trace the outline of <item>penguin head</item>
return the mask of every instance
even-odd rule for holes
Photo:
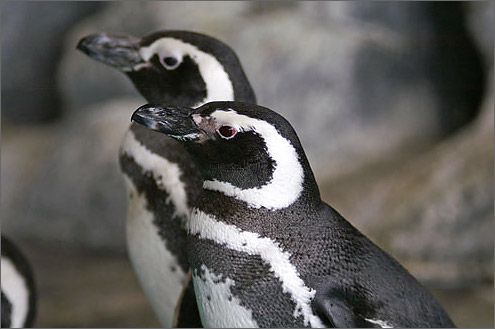
[[[162,103],[185,107],[198,106],[210,101],[219,100],[236,100],[256,103],[255,96],[235,52],[226,44],[214,38],[202,34],[186,31],[159,31],[146,36],[140,39],[129,35],[119,34],[98,33],[87,36],[79,41],[77,48],[92,58],[120,70],[128,76],[141,94],[151,103]]]
[[[262,207],[276,209],[287,207],[304,194],[319,198],[319,193],[311,169],[296,133],[288,121],[276,112],[264,107],[247,103],[222,101],[209,103],[195,109],[187,109],[149,104],[141,107],[133,113],[132,120],[176,139],[184,145],[201,171],[206,189],[218,191],[246,202],[254,208]]]

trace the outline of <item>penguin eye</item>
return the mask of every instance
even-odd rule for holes
[[[169,56],[170,57],[164,57],[161,62],[164,67],[169,70],[172,70],[178,67],[180,63],[180,62],[177,58]]]
[[[236,134],[237,132],[235,128],[231,126],[225,125],[223,126],[221,126],[217,131],[220,136],[225,139],[229,139],[233,138]]]

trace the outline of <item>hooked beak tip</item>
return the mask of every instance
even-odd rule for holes
[[[89,41],[90,36],[83,38],[77,43],[76,48],[76,49],[81,51],[84,53],[88,54],[89,50],[89,46],[91,43],[90,39]]]
[[[131,117],[131,121],[133,121],[142,124],[151,128],[151,127],[154,123],[150,120],[153,111],[158,109],[156,108],[158,107],[149,104],[147,104],[140,107],[136,110],[134,112]]]

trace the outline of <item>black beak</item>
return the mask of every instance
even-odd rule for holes
[[[200,135],[200,130],[190,115],[194,112],[194,109],[162,106],[153,104],[146,104],[137,109],[132,115],[131,120],[134,121],[151,129],[162,133],[179,140],[190,140],[198,138]]]
[[[80,50],[92,58],[99,61],[124,71],[131,71],[136,65],[145,63],[141,57],[139,50],[139,38],[123,34],[118,34],[96,33],[85,37],[80,40],[76,48]]]

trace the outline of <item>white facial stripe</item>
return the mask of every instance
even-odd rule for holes
[[[222,275],[217,276],[213,273],[204,265],[200,266],[204,273],[201,278],[193,273],[193,281],[202,322],[205,328],[259,328],[252,315],[252,311],[242,306],[240,300],[232,295],[231,288],[236,283],[229,278],[225,278],[225,282],[220,281]]]
[[[303,187],[304,174],[295,149],[292,145],[289,140],[281,136],[273,126],[265,121],[238,114],[232,110],[227,111],[217,110],[212,113],[211,117],[215,119],[218,124],[228,124],[234,127],[238,131],[254,131],[258,133],[265,142],[268,154],[275,163],[272,178],[267,184],[261,187],[246,189],[242,189],[233,185],[228,182],[222,182],[217,180],[205,181],[203,187],[210,190],[221,192],[226,195],[237,199],[246,202],[249,207],[256,208],[264,207],[272,210],[281,209],[289,206],[297,200],[301,194]]]
[[[385,321],[379,320],[369,319],[365,318],[364,320],[371,323],[379,325],[382,328],[393,328],[393,326],[392,326]]]
[[[174,55],[179,61],[187,54],[196,61],[201,75],[206,84],[207,90],[207,97],[192,107],[196,107],[212,101],[234,101],[234,92],[233,85],[225,69],[215,57],[198,49],[197,47],[174,38],[163,38],[157,40],[149,46],[141,48],[140,53],[143,59],[147,61],[156,53],[162,58],[168,55]]]
[[[143,62],[145,63],[140,63],[131,68],[125,67],[118,68],[122,71],[125,72],[137,71],[143,68],[151,67],[151,64],[148,62]]]
[[[315,295],[316,291],[306,286],[303,280],[300,278],[296,268],[290,262],[290,253],[283,251],[281,247],[274,241],[268,238],[262,238],[257,233],[242,231],[235,226],[226,224],[216,220],[214,217],[197,209],[193,209],[189,223],[188,232],[193,235],[199,234],[199,238],[213,240],[215,243],[240,252],[244,252],[250,255],[259,255],[270,267],[270,269],[281,282],[284,293],[289,293],[296,305],[293,315],[296,317],[303,316],[305,326],[309,324],[313,327],[323,327],[323,324],[317,316],[313,314],[311,307],[311,302]]]
[[[139,194],[131,179],[123,175],[126,185],[128,198],[127,219],[126,223],[127,245],[131,262],[138,277],[143,290],[150,302],[156,315],[159,319],[162,326],[170,328],[172,325],[175,307],[180,296],[186,275],[182,270],[175,256],[166,249],[164,241],[160,238],[157,227],[153,224],[154,214],[147,210],[147,202],[144,196]],[[170,269],[175,267],[175,272]],[[130,193],[133,197],[129,198]],[[176,218],[172,220],[180,220]]]
[[[151,152],[142,144],[136,139],[132,131],[128,129],[121,147],[121,153],[126,153],[132,156],[137,164],[143,168],[143,170],[151,172],[159,187],[168,193],[170,197],[170,200],[175,206],[176,215],[184,217],[189,216],[189,210],[185,184],[181,180],[182,172],[177,164],[171,162],[166,159]]]
[[[169,135],[169,136],[179,140],[189,140],[196,139],[200,137],[200,134],[198,133],[191,133],[189,134],[180,136],[176,135]]]
[[[25,280],[15,267],[11,260],[1,256],[1,290],[12,305],[11,322],[11,328],[23,328],[28,313],[29,301],[29,293],[27,284]]]

